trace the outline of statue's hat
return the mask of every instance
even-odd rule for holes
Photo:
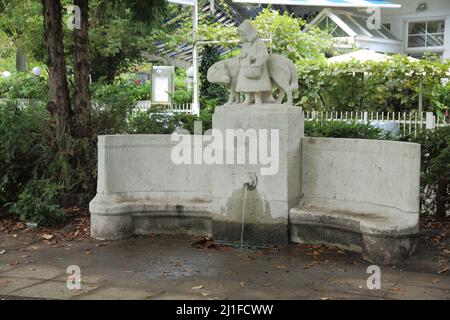
[[[237,29],[240,33],[243,33],[249,36],[250,36],[251,39],[257,38],[258,34],[256,30],[250,23],[248,20],[244,20],[241,24]]]

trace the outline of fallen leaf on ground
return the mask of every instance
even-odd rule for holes
[[[325,301],[326,300],[330,300],[330,298],[328,297],[322,297],[319,299]]]
[[[0,286],[5,286],[11,282],[10,280],[0,280]]]
[[[42,234],[41,237],[46,240],[50,240],[53,239],[53,235],[51,234]]]
[[[0,254],[2,254],[6,253],[6,250],[0,250]]]
[[[192,290],[197,290],[202,289],[205,287],[202,285],[198,285],[200,286],[196,286],[192,287]]]
[[[437,273],[442,274],[448,271],[449,267],[446,267],[442,269]]]
[[[433,284],[435,284],[439,283],[439,279],[435,279],[431,282],[433,282]]]
[[[394,287],[390,288],[389,287],[389,291],[394,292],[398,292],[402,294],[404,294],[404,293],[406,290],[402,288]]]
[[[240,282],[240,286],[242,289],[245,285],[245,282],[243,281]]]
[[[206,248],[210,249],[213,248],[217,248],[217,246],[214,242],[212,238],[206,237],[197,241],[192,244],[193,247],[203,249],[201,248]]]
[[[205,297],[209,296],[209,294],[207,293],[203,293],[205,292],[201,293],[201,295]]]

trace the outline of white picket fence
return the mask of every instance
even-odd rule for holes
[[[165,105],[159,104],[155,104],[150,101],[138,101],[134,107],[138,110],[146,111],[154,107],[162,108],[163,111],[174,113],[185,113],[190,114],[192,113],[192,109],[191,104],[185,103],[187,104],[169,104]]]
[[[450,125],[444,119],[440,119],[432,112],[386,112],[350,111],[346,112],[326,111],[305,111],[304,114],[305,121],[319,120],[324,121],[339,121],[352,122],[369,123],[374,126],[405,135],[415,134],[421,130],[426,129],[432,129]]]

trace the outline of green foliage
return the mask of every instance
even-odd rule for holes
[[[437,115],[441,119],[445,117],[445,112],[446,110],[450,110],[450,82],[449,82],[445,85],[440,86],[438,85],[434,86],[433,90],[431,94],[432,100],[434,102]]]
[[[421,199],[421,204],[424,211],[436,212],[438,215],[445,216],[446,212],[450,206],[450,198],[449,194],[450,190],[450,125],[432,130],[425,130],[416,136],[406,137],[405,140],[421,144]]]
[[[272,39],[272,41],[267,43],[268,48],[275,53],[283,54],[293,61],[298,61],[304,59],[325,60],[325,52],[332,52],[332,40],[331,36],[317,28],[314,28],[304,33],[302,30],[306,24],[306,21],[288,14],[289,13],[280,14],[278,11],[265,8],[255,19],[253,22],[254,27],[258,30],[261,38],[266,39]]]
[[[13,103],[0,103],[0,150],[3,150],[0,154],[0,203],[7,203],[15,200],[21,189],[33,175],[33,171],[37,158],[36,154],[39,153],[41,134],[45,129],[46,123],[49,123],[49,117],[42,104],[37,108],[32,108],[20,109]]]
[[[47,87],[46,80],[43,78],[30,77],[32,76],[25,74],[18,73],[20,74],[13,74],[10,78],[6,79],[0,78],[0,98],[5,99],[36,99],[46,101],[47,97]]]
[[[185,68],[176,68],[175,71],[175,92],[172,94],[171,99],[172,103],[177,104],[185,104],[192,103],[192,94],[193,96],[192,88],[188,87],[188,86],[186,82],[187,77]]]
[[[7,44],[9,55],[13,55],[17,46],[23,46],[28,55],[39,61],[43,61],[45,53],[44,40],[42,6],[41,1],[29,0],[0,0],[0,39],[6,42],[0,41],[2,47]],[[1,51],[5,49],[0,47],[0,57],[2,57]],[[14,71],[14,69],[9,69],[9,71]]]
[[[123,81],[110,84],[104,83],[95,83],[91,85],[91,91],[92,103],[94,110],[93,112],[100,117],[99,122],[104,120],[109,124],[100,126],[102,128],[107,128],[106,131],[114,130],[120,133],[126,130],[126,118],[133,108],[135,102],[141,100],[149,100],[150,96],[150,91],[149,82],[145,85],[137,85],[130,81]]]
[[[39,225],[54,225],[60,223],[64,220],[64,212],[59,203],[60,193],[64,186],[52,182],[48,180],[30,180],[23,189],[19,195],[19,199],[9,207],[9,212],[19,217],[22,221],[33,222]]]
[[[193,98],[193,94],[192,90],[188,90],[184,88],[177,88],[171,98],[172,99],[172,103],[177,104],[185,104],[192,103]]]
[[[223,86],[216,84],[210,83],[207,79],[207,72],[210,67],[215,63],[220,60],[220,54],[217,48],[218,47],[206,46],[202,54],[202,61],[201,65],[199,69],[200,79],[200,96],[202,105],[213,99],[214,99],[220,104],[224,104],[227,100],[228,95],[227,90]]]
[[[162,25],[162,21],[166,16],[166,2],[162,0],[89,0],[89,6],[90,10],[89,14],[90,26],[89,36],[91,73],[94,81],[105,78],[111,83],[116,74],[128,69],[132,63],[143,60],[142,51],[151,51],[156,40],[164,34],[163,28],[154,26]],[[0,58],[8,52],[8,56],[13,55],[17,46],[23,46],[29,57],[41,62],[45,61],[46,53],[44,44],[43,13],[41,1],[31,0],[0,0],[0,40],[5,39],[7,46],[3,46],[3,40],[0,50]],[[73,31],[63,26],[64,38],[66,51],[65,56],[68,66],[73,65],[69,62],[73,60]],[[63,12],[62,10],[64,24],[68,17],[65,7],[74,1],[62,0]]]
[[[178,113],[167,113],[157,109],[151,109],[147,111],[133,111],[128,120],[129,126],[127,132],[131,134],[171,134],[177,129],[184,129],[193,132],[193,125],[196,117],[188,114]]]
[[[94,81],[105,79],[109,82],[113,81],[115,76],[121,72],[128,70],[131,64],[138,61],[143,61],[142,52],[153,50],[155,41],[165,35],[163,27],[159,27],[166,16],[165,11],[165,2],[161,0],[136,1],[122,0],[107,1],[103,0],[92,0],[90,3],[90,30],[89,34],[90,40],[91,72]]]
[[[304,128],[306,136],[317,137],[349,138],[368,139],[384,139],[385,137],[382,129],[373,127],[369,124],[364,124],[355,122],[333,121],[328,121],[315,120],[311,121],[305,121]]]
[[[4,31],[5,30],[0,29],[0,43],[2,44],[0,48],[0,60],[3,59],[8,58],[13,56],[14,52],[14,46],[13,42]],[[2,70],[3,69],[0,64],[0,70]]]
[[[332,39],[330,35],[316,28],[311,29],[308,33],[301,32],[306,23],[305,21],[287,14],[288,13],[281,14],[277,11],[266,8],[250,23],[258,30],[260,38],[270,40],[266,42],[268,49],[275,53],[284,54],[292,60],[297,61],[303,59],[314,59],[325,60],[324,52],[333,52]],[[234,47],[237,45],[228,43],[226,41],[237,41],[239,38],[236,27],[217,23],[211,23],[205,18],[199,26],[199,39],[204,40],[212,40],[219,41],[220,45],[227,47]]]
[[[445,78],[450,67],[450,62],[432,61],[428,60],[412,61],[405,56],[395,55],[390,61],[382,62],[369,62],[361,63],[357,61],[331,64],[318,60],[300,60],[296,61],[299,77],[299,91],[296,96],[296,104],[301,105],[305,110],[350,111],[358,110],[399,112],[413,110],[417,110],[419,103],[420,74],[425,73],[423,83],[424,111],[432,111],[444,109],[448,98],[447,91],[441,88],[441,78]]]

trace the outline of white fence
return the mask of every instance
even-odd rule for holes
[[[319,120],[324,121],[337,121],[354,122],[369,123],[374,126],[382,128],[388,131],[396,132],[400,134],[407,135],[415,134],[419,131],[425,129],[432,129],[450,125],[444,119],[440,119],[432,112],[376,112],[360,111],[356,112],[316,111],[305,111],[304,114],[305,121]]]
[[[136,104],[136,109],[145,111],[150,109],[150,108],[154,107],[163,108],[161,109],[168,112],[177,113],[186,113],[190,114],[192,113],[192,109],[191,104],[174,104],[166,105],[158,104],[154,104],[150,101],[138,101]]]
[[[8,99],[0,98],[0,103],[5,103],[3,104],[14,102],[18,109],[25,109],[28,107],[35,107],[40,103],[42,103],[42,101],[35,99]]]

